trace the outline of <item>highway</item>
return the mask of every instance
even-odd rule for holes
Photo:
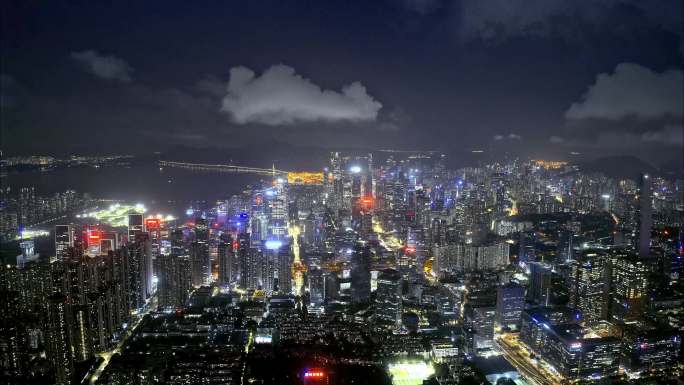
[[[540,363],[530,359],[529,353],[518,340],[517,335],[507,334],[496,336],[495,340],[496,346],[500,349],[507,361],[513,365],[527,381],[534,385],[562,385],[566,382],[556,374],[548,370]]]
[[[270,176],[284,176],[288,172],[272,168],[271,169],[263,168],[249,167],[226,164],[215,164],[193,163],[185,162],[163,161],[159,160],[159,165],[161,167],[178,168],[197,171],[228,173],[247,173]]]

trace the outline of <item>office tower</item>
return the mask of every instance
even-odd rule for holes
[[[157,276],[158,280],[157,287],[158,302],[160,307],[175,307],[176,303],[174,294],[174,290],[177,285],[177,267],[174,263],[175,255],[163,255],[158,258],[158,267]]]
[[[566,323],[567,319],[556,319],[550,314],[548,309],[535,308],[523,311],[520,338],[538,358],[547,362],[566,379],[570,381],[588,378],[597,379],[614,375],[618,373],[621,343],[619,339],[612,337],[584,337],[584,329],[576,324]]]
[[[638,248],[639,257],[646,258],[650,255],[651,229],[653,224],[652,211],[652,182],[651,177],[647,174],[643,174],[640,179],[639,188],[639,225]]]
[[[131,243],[135,241],[137,235],[142,234],[144,230],[144,222],[142,214],[128,214],[128,242]]]
[[[612,259],[612,271],[611,284],[612,304],[611,311],[612,319],[620,323],[627,323],[638,320],[642,317],[647,308],[648,296],[648,268],[640,255],[630,254],[618,255]]]
[[[583,319],[587,326],[593,326],[607,318],[610,305],[609,301],[610,289],[610,272],[608,259],[605,255],[594,253],[589,253],[572,262],[572,268],[569,279],[570,287],[570,305],[581,312]]]
[[[69,247],[75,247],[75,226],[71,225],[55,225],[55,248],[56,252],[55,254],[57,259],[62,259],[63,255]]]
[[[142,233],[137,235],[134,242],[130,244],[124,249],[120,249],[125,254],[121,256],[127,259],[127,263],[126,270],[127,274],[126,278],[128,291],[129,305],[131,309],[138,309],[142,307],[147,299],[152,295],[152,265],[149,236],[146,234]]]
[[[268,239],[275,239],[282,240],[287,234],[288,206],[288,198],[286,182],[279,178],[274,181],[274,186],[265,191],[266,203],[266,211],[268,223]]]
[[[291,245],[283,245],[277,253],[277,271],[276,275],[277,281],[277,289],[279,293],[286,294],[292,294],[292,271],[293,257],[291,251]]]
[[[650,371],[666,369],[680,363],[682,338],[681,334],[676,330],[662,325],[645,327],[639,324],[632,324],[625,327],[624,333],[622,339],[623,343],[622,360],[625,370],[629,373],[638,373],[644,371]]]
[[[489,351],[493,348],[493,341],[494,325],[496,314],[496,307],[490,306],[467,306],[465,312],[466,323],[470,328],[472,334],[472,352],[478,355]]]
[[[195,225],[194,230],[195,236],[195,240],[199,242],[208,242],[209,238],[209,228],[206,219],[199,217],[195,219]]]
[[[542,306],[548,306],[551,298],[551,289],[553,274],[551,268],[541,263],[533,262],[528,264],[530,271],[528,298],[532,301]]]
[[[233,271],[234,257],[232,241],[228,240],[229,241],[222,241],[218,246],[218,263],[219,267],[218,282],[221,286],[229,286],[233,279]]]
[[[28,262],[34,261],[38,259],[39,255],[35,253],[35,248],[33,240],[26,240],[19,243],[21,254],[16,257],[16,265],[18,269],[22,269]]]
[[[239,286],[244,289],[247,289],[249,278],[248,280],[249,259],[250,241],[250,237],[248,233],[240,233],[238,236],[238,243],[237,254],[238,264]]]
[[[74,361],[72,353],[70,336],[69,331],[69,322],[71,307],[65,295],[60,293],[56,293],[48,297],[47,316],[46,351],[55,373],[55,383],[58,385],[70,385],[74,375]]]
[[[352,301],[357,302],[363,302],[369,300],[371,291],[370,288],[371,275],[370,271],[371,259],[371,252],[369,247],[357,245],[352,252],[351,271],[351,289]]]
[[[325,285],[324,272],[320,268],[316,268],[309,271],[307,277],[308,288],[309,296],[309,302],[311,306],[319,306],[323,305],[325,297]]]
[[[401,323],[402,301],[402,281],[401,274],[395,270],[388,269],[380,272],[377,279],[377,286],[375,304],[377,317],[386,322],[397,325]]]
[[[496,322],[501,328],[515,331],[519,330],[521,313],[524,308],[525,302],[525,288],[515,283],[509,283],[497,288]]]
[[[191,243],[190,250],[190,258],[192,266],[192,285],[197,287],[211,282],[211,266],[208,245],[205,241],[196,241]]]

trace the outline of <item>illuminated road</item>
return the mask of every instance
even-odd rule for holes
[[[495,342],[497,346],[502,352],[507,361],[513,365],[527,381],[534,385],[561,385],[564,383],[563,379],[556,374],[547,369],[541,364],[530,359],[529,353],[519,342],[517,336],[509,334],[504,334],[495,338]]]
[[[178,168],[197,171],[229,173],[247,173],[270,176],[281,175],[286,175],[287,171],[277,170],[275,168],[269,169],[252,167],[238,166],[226,164],[208,164],[183,162],[163,161],[159,161],[159,166],[161,167]]]
[[[251,330],[249,333],[247,342],[245,346],[245,352],[243,360],[243,364],[240,383],[242,385],[244,385],[247,361],[247,357],[253,344],[254,338],[253,333]]]
[[[90,377],[89,382],[91,384],[95,384],[110,362],[111,358],[114,354],[120,353],[125,344],[134,333],[136,329],[147,314],[154,308],[156,308],[156,297],[154,297],[145,311],[139,314],[137,319],[131,327],[127,329],[124,335],[112,350],[99,354],[99,357],[103,358],[102,362]]]
[[[305,265],[301,261],[300,255],[299,236],[301,231],[298,226],[293,225],[288,227],[288,234],[293,240],[292,246],[294,257],[292,268],[293,277],[295,285],[295,295],[301,295],[304,284],[304,273],[306,269]]]

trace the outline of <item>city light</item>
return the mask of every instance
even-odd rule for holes
[[[353,166],[348,170],[352,173],[354,173],[356,174],[361,172],[362,170],[360,166]]]
[[[420,361],[418,362],[402,362],[388,365],[388,371],[391,377],[393,385],[420,385],[428,378],[435,373],[435,371],[432,365],[425,362]]]
[[[267,240],[265,243],[266,250],[267,249],[272,250],[276,250],[280,249],[283,245],[283,242],[278,240]]]

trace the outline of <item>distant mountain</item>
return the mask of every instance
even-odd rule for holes
[[[652,165],[635,156],[626,155],[612,156],[599,158],[595,160],[577,164],[583,172],[600,172],[612,178],[619,179],[632,179],[637,180],[642,173],[647,173],[653,175],[662,175],[661,171]]]

